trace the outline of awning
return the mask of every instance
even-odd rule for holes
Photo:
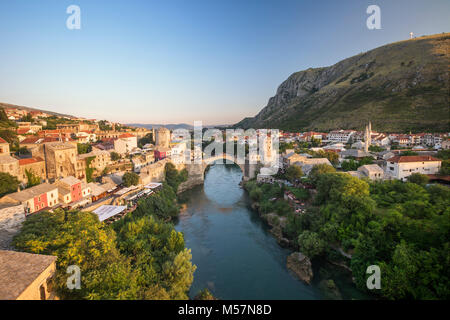
[[[103,221],[122,212],[126,209],[127,209],[127,206],[121,206],[107,205],[103,205],[101,206],[92,212],[98,215],[100,221]]]
[[[145,188],[150,189],[155,189],[161,186],[163,184],[159,183],[150,183],[146,185],[145,184]]]

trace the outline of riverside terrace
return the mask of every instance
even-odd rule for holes
[[[111,197],[97,201],[89,206],[82,209],[82,211],[90,211],[98,215],[100,220],[108,224],[121,219],[129,213],[135,210],[140,199],[148,197],[157,192],[162,188],[162,183],[149,183],[143,186],[133,186],[120,189],[114,193]]]

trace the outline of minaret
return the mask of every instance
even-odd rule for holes
[[[365,139],[364,144],[364,151],[367,152],[368,152],[368,145],[369,133],[368,135],[369,129],[367,125],[365,127],[364,141]]]
[[[371,144],[371,131],[372,133],[371,126],[371,121],[369,121],[368,128],[368,148]]]

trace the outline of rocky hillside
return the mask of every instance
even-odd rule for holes
[[[314,130],[323,131],[340,128],[353,129],[362,129],[369,118],[372,122],[374,130],[393,131],[449,131],[450,114],[449,99],[450,32],[389,44],[344,60],[330,67],[314,68],[294,73],[280,85],[275,96],[269,99],[268,104],[254,118],[246,118],[234,126],[242,128],[277,128],[287,130]]]

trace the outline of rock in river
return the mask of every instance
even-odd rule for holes
[[[311,263],[308,257],[300,252],[295,252],[287,257],[287,267],[295,273],[300,279],[308,284],[310,284],[313,277],[313,273]]]

